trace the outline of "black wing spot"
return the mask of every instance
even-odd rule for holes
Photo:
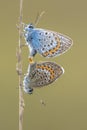
[[[31,37],[30,40],[33,40],[33,37]]]
[[[43,46],[46,47],[46,45]]]
[[[44,50],[44,48],[41,49]]]
[[[54,52],[51,53],[54,54]]]
[[[44,68],[41,69],[44,70]]]
[[[38,82],[38,85],[40,85],[40,82]]]
[[[40,79],[43,79],[42,75],[41,77],[40,75]]]
[[[50,44],[51,45],[53,45],[52,41]]]
[[[49,78],[48,82],[50,83],[51,81]]]
[[[53,43],[53,40],[50,41]]]
[[[41,35],[41,33],[38,34]]]
[[[41,83],[43,86],[43,81]]]
[[[47,33],[46,31],[45,35],[49,34]]]

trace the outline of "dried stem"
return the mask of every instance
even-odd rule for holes
[[[22,14],[22,10],[23,6],[22,7],[23,3],[23,0],[20,0],[20,7],[19,22],[18,28],[19,32],[19,43],[18,47],[16,51],[17,61],[16,70],[19,77],[19,130],[22,130],[23,128],[23,118],[24,106],[24,102],[22,88],[22,52],[21,48],[22,42],[22,16],[23,18]]]

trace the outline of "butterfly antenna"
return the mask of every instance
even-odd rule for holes
[[[35,26],[38,24],[42,16],[45,12],[46,11],[43,11],[39,14],[38,12],[35,22]]]

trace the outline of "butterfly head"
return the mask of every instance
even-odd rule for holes
[[[24,32],[30,32],[34,29],[34,25],[32,23],[27,25],[24,27]]]
[[[33,88],[31,86],[30,81],[28,76],[27,74],[24,78],[23,83],[23,89],[25,93],[32,94],[33,92]]]
[[[23,87],[24,92],[28,94],[32,94],[33,92],[33,88]]]

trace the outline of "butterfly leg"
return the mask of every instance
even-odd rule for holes
[[[30,48],[30,50],[29,61],[30,63],[34,63],[34,60],[33,59],[37,52],[37,51],[32,48]]]
[[[29,56],[28,60],[29,58],[29,62],[30,64],[34,63],[33,57],[32,56]]]

